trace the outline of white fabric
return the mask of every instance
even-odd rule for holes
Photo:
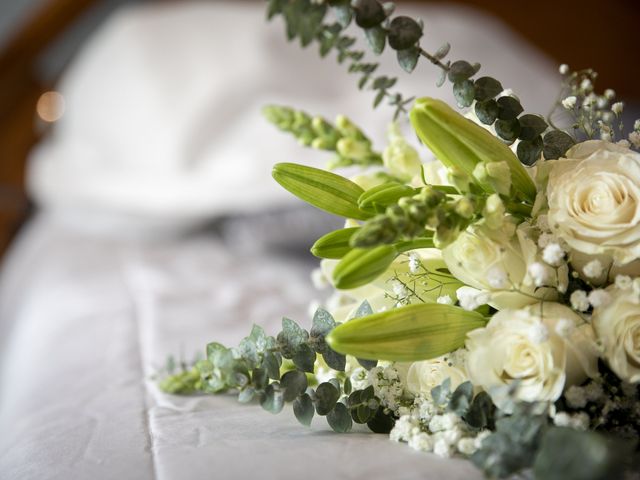
[[[473,479],[482,477],[471,464],[460,460],[448,461],[392,443],[387,436],[364,433],[363,429],[344,435],[332,434],[324,419],[315,419],[311,430],[298,425],[289,406],[277,417],[269,414],[256,405],[240,405],[232,395],[183,398],[159,393],[149,378],[171,352],[189,357],[213,339],[233,346],[249,332],[252,323],[260,323],[273,335],[283,314],[309,326],[306,304],[318,293],[311,289],[307,267],[277,258],[259,258],[229,250],[211,236],[148,244],[105,240],[64,227],[44,215],[29,225],[12,255],[3,275],[0,302],[3,325],[2,367],[0,383],[0,478],[20,479],[143,479],[244,478],[285,479],[316,478]],[[7,341],[7,318],[16,318]]]
[[[385,106],[371,114],[372,92],[359,92],[356,87],[357,78],[331,58],[321,59],[315,51],[304,51],[296,44],[286,43],[281,21],[266,23],[263,3],[176,2],[177,4],[130,7],[113,16],[90,41],[66,73],[59,87],[66,101],[66,112],[55,126],[53,135],[34,152],[28,177],[31,192],[41,206],[83,215],[83,222],[90,221],[96,211],[118,218],[128,227],[189,225],[221,213],[246,212],[294,201],[269,178],[272,165],[279,161],[292,161],[322,165],[328,156],[299,147],[288,135],[282,134],[262,118],[259,110],[266,104],[286,104],[332,118],[339,113],[348,114],[371,133],[379,149],[384,145],[384,132],[393,110]],[[527,110],[546,112],[558,88],[551,63],[500,24],[473,11],[458,7],[438,5],[403,7],[399,9],[425,19],[424,47],[435,51],[444,40],[452,43],[451,60],[466,59],[483,63],[482,73],[498,77],[508,87],[520,94]],[[453,102],[450,85],[436,89],[437,69],[423,60],[413,76],[401,73],[392,51],[385,51],[379,73],[400,76],[397,88],[408,96],[439,96]]]

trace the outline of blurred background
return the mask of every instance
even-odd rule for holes
[[[25,165],[31,148],[64,113],[64,99],[55,92],[56,83],[79,50],[111,13],[120,7],[142,2],[134,0],[1,0],[0,5],[0,255],[5,251],[12,238],[31,210],[31,203],[25,191]],[[631,109],[640,102],[639,78],[640,66],[633,52],[637,43],[637,27],[640,23],[640,3],[633,0],[611,0],[605,4],[597,0],[569,1],[539,1],[534,4],[510,4],[497,0],[461,0],[457,2],[437,2],[437,4],[466,5],[502,20],[557,64],[567,62],[573,69],[592,67],[600,74],[598,84],[600,88],[613,88]]]

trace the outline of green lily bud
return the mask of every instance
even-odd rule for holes
[[[462,217],[466,219],[471,219],[475,214],[475,206],[474,202],[470,199],[466,197],[462,197],[458,199],[455,205],[455,212]]]
[[[458,191],[465,193],[470,191],[470,185],[472,180],[466,172],[461,169],[457,167],[448,167],[448,178],[451,184],[455,186]]]
[[[516,195],[525,200],[533,202],[536,194],[535,185],[518,159],[508,146],[483,128],[462,116],[442,101],[429,98],[423,98],[416,101],[410,113],[411,122],[419,137],[448,168],[456,167],[464,171],[467,175],[472,176],[477,165],[505,161],[508,165],[512,184]],[[488,193],[494,193],[497,189],[488,181],[478,181],[479,186]]]
[[[311,248],[311,253],[316,257],[328,259],[339,259],[344,257],[352,248],[349,243],[351,238],[361,227],[353,227],[351,228],[346,228],[334,231],[327,234],[318,239]]]
[[[489,181],[496,191],[498,193],[502,195],[508,196],[511,188],[511,183],[510,168],[506,161],[500,161],[498,162],[490,162],[486,164],[486,171]]]
[[[386,270],[400,252],[392,245],[380,245],[380,246],[368,249],[355,248],[345,255],[335,268],[333,272],[333,278],[335,287],[339,289],[349,289],[358,287],[366,284],[373,280],[386,271]]]
[[[486,325],[486,320],[480,313],[467,311],[461,308],[442,304],[416,304],[351,320],[333,329],[325,339],[333,351],[366,359],[398,361],[416,361],[434,358],[450,352],[464,345],[467,332]]]
[[[499,195],[493,194],[488,197],[487,199],[482,213],[487,227],[493,230],[500,229],[504,222],[506,209]]]
[[[341,156],[357,160],[364,160],[372,154],[369,144],[350,137],[345,137],[337,141],[336,150]]]
[[[344,137],[349,137],[353,138],[357,140],[367,140],[366,136],[364,135],[362,131],[349,120],[346,116],[342,115],[338,115],[335,120],[335,124],[340,133]]]

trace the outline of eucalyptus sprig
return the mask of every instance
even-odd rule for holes
[[[504,88],[498,80],[489,76],[474,78],[480,69],[480,64],[461,60],[451,62],[445,60],[450,51],[450,45],[446,43],[434,53],[427,52],[419,44],[424,34],[423,21],[400,15],[394,17],[395,3],[375,0],[329,0],[322,2],[307,0],[268,0],[268,17],[283,16],[286,26],[288,40],[299,39],[302,46],[306,47],[314,41],[318,43],[320,55],[324,57],[335,49],[339,63],[349,61],[349,72],[360,75],[359,88],[369,87],[375,91],[374,108],[387,98],[390,105],[395,107],[394,119],[406,111],[414,98],[405,99],[400,93],[389,91],[398,82],[396,77],[373,76],[380,64],[362,61],[366,52],[353,48],[356,39],[344,33],[346,29],[353,21],[364,33],[372,52],[377,55],[381,54],[387,44],[395,52],[400,66],[409,73],[415,69],[420,58],[424,58],[439,69],[441,73],[436,85],[441,86],[448,80],[452,84],[454,96],[460,108],[473,107],[478,118],[482,123],[493,126],[497,135],[508,145],[519,139],[517,150],[518,159],[527,165],[532,165],[542,156],[547,159],[560,158],[575,142],[573,137],[551,124],[540,115],[523,114],[524,109],[516,96],[504,93]],[[327,19],[329,11],[333,13],[334,21]]]
[[[311,328],[308,332],[291,319],[283,318],[282,329],[275,337],[267,335],[261,327],[254,325],[250,335],[244,338],[236,348],[228,348],[219,343],[209,343],[206,348],[207,358],[197,362],[193,368],[184,370],[164,378],[159,384],[160,388],[167,393],[189,394],[194,392],[215,393],[231,390],[238,391],[238,400],[244,403],[257,400],[264,409],[272,413],[279,413],[286,403],[292,403],[294,414],[300,423],[309,427],[314,415],[325,416],[332,429],[337,432],[348,432],[354,423],[367,424],[372,431],[387,433],[393,425],[393,416],[384,409],[371,386],[358,390],[353,390],[350,378],[343,374],[314,386],[315,379],[313,375],[317,356],[321,356],[326,365],[337,372],[345,372],[346,357],[332,350],[325,341],[325,337],[338,325],[330,314],[319,308],[314,316]],[[372,369],[378,362],[367,360],[358,360],[365,369]],[[366,302],[355,315],[367,315],[372,311]]]

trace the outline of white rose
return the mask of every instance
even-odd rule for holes
[[[527,265],[533,261],[537,252],[537,248],[524,224],[520,226],[515,234],[513,223],[505,222],[504,228],[497,231],[489,229],[481,225],[471,226],[452,243],[443,249],[442,256],[450,272],[457,278],[467,285],[491,293],[489,304],[497,309],[522,307],[536,301],[535,294],[541,298],[549,290],[537,289],[527,273]]]
[[[451,380],[451,391],[455,390],[460,384],[468,380],[466,373],[463,368],[452,363],[450,358],[443,356],[431,360],[421,361],[412,363],[408,371],[406,383],[407,390],[415,395],[424,394],[430,394],[431,390],[440,385],[448,378]]]
[[[625,289],[611,288],[607,290],[610,294],[610,302],[594,310],[592,320],[596,334],[604,349],[604,356],[612,370],[623,380],[633,383],[640,383],[640,299],[637,292],[632,289]]]
[[[554,401],[560,397],[564,388],[581,383],[589,376],[597,375],[597,356],[592,328],[569,308],[561,304],[546,302],[532,305],[520,310],[503,310],[495,314],[485,327],[469,332],[466,344],[469,353],[467,361],[467,372],[472,383],[488,392],[498,406],[504,408],[507,399],[499,395],[503,392],[496,388],[510,385],[515,381],[520,382],[514,396],[521,401]]]
[[[626,264],[640,257],[640,154],[610,142],[593,140],[581,143],[570,149],[565,158],[552,161],[547,187],[548,221],[553,232],[574,250],[591,255],[601,254],[610,255],[617,264]]]

